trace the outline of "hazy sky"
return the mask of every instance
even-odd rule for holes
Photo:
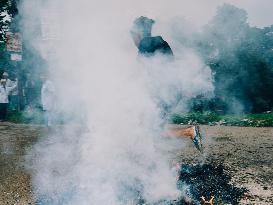
[[[238,7],[246,10],[248,14],[249,18],[249,22],[251,26],[255,26],[262,27],[267,26],[273,24],[273,0],[155,0],[140,0],[136,1],[134,0],[130,0],[131,4],[135,4],[134,10],[129,11],[133,13],[141,11],[145,15],[146,15],[156,19],[159,15],[161,19],[163,15],[167,17],[165,18],[176,16],[183,16],[192,21],[198,25],[206,24],[210,18],[215,15],[217,6],[221,5],[224,3],[230,3]]]

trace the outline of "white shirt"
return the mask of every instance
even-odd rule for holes
[[[43,110],[52,110],[54,109],[56,97],[55,96],[55,89],[54,85],[50,80],[46,80],[43,84],[42,86],[41,93],[41,101],[43,108]]]
[[[12,90],[13,91],[17,86],[17,83],[11,87],[9,86],[10,87],[6,86],[5,87],[2,85],[0,85],[0,103],[9,103],[8,96]]]
[[[6,87],[14,87],[14,85],[17,85],[17,81],[13,81],[9,79],[7,79],[6,83]],[[18,87],[14,88],[13,88],[10,94],[13,95],[18,95],[18,90],[16,88]]]

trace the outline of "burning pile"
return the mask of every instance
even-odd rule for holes
[[[230,204],[235,205],[239,204],[240,200],[247,191],[246,189],[235,187],[231,182],[231,177],[224,171],[224,167],[221,165],[205,164],[203,165],[182,165],[179,174],[178,183],[177,185],[179,189],[184,190],[186,189],[187,195],[190,196],[186,198],[184,197],[175,201],[162,201],[152,205],[225,205]],[[141,205],[147,205],[144,200],[140,200],[138,204]]]
[[[196,202],[200,202],[200,204],[230,204],[234,205],[239,204],[239,201],[247,190],[242,188],[238,188],[231,184],[231,177],[224,171],[224,167],[221,165],[215,166],[211,164],[205,164],[203,165],[182,165],[179,175],[178,185],[180,189],[181,188],[187,186],[188,188],[188,193],[192,200]],[[189,204],[184,201],[176,202],[177,205]],[[195,202],[191,204],[196,204]]]

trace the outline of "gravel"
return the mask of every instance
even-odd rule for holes
[[[234,186],[248,190],[241,198],[239,204],[245,204],[250,205],[254,204],[269,205],[273,204],[273,128],[232,127],[224,126],[201,126],[201,131],[204,137],[204,154],[202,155],[195,149],[189,139],[184,139],[186,146],[180,149],[174,150],[174,156],[171,163],[185,165],[193,167],[196,166],[207,166],[222,167],[225,173],[230,176],[229,180]],[[26,205],[35,204],[33,201],[31,181],[31,175],[28,171],[24,162],[26,153],[38,139],[43,137],[43,128],[40,126],[33,126],[21,124],[1,123],[0,126],[0,205]],[[210,193],[206,193],[206,197],[210,199]]]

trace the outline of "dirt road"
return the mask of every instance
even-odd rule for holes
[[[241,200],[240,204],[254,204],[269,205],[273,204],[273,128],[247,128],[237,127],[215,126],[202,126],[201,129],[204,136],[204,141],[205,151],[203,157],[193,148],[190,140],[186,140],[187,145],[184,149],[176,150],[176,156],[173,160],[174,162],[192,164],[198,163],[215,164],[222,164],[226,170],[232,177],[232,181],[239,187],[244,187],[249,190],[246,196]],[[22,205],[33,204],[31,200],[31,178],[25,169],[24,160],[24,156],[31,147],[42,135],[43,128],[39,126],[34,126],[6,123],[0,124],[0,205]]]

